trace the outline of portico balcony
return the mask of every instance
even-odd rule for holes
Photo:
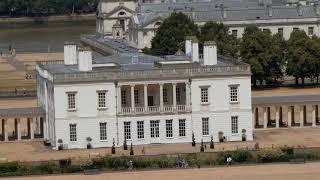
[[[118,115],[130,115],[151,114],[174,113],[183,113],[191,111],[190,94],[190,83],[186,80],[182,81],[172,82],[147,83],[143,84],[136,84],[132,83],[130,84],[118,85],[118,95],[117,97],[118,101],[118,105],[117,107],[118,111]]]
[[[190,112],[191,110],[190,106],[182,105],[177,105],[175,109],[174,107],[170,105],[168,106],[163,106],[163,108],[162,110],[160,106],[150,106],[146,108],[144,107],[135,107],[133,110],[131,107],[127,107],[121,108],[121,112],[119,112],[119,115],[132,115],[145,114],[149,114],[156,113],[154,114],[161,113],[177,113],[186,112]]]

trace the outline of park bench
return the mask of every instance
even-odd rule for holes
[[[99,169],[84,169],[83,173],[84,171],[84,175],[94,175],[99,174],[100,170],[99,172]]]
[[[300,164],[305,163],[305,159],[303,158],[292,158],[294,159],[290,159],[289,162],[295,164]]]

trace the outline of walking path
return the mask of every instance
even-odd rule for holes
[[[298,180],[319,180],[320,173],[319,169],[320,167],[320,163],[308,163],[306,164],[278,164],[266,165],[248,166],[230,167],[212,168],[194,169],[172,170],[145,171],[123,172],[107,173],[96,175],[81,175],[83,174],[75,175],[48,176],[46,177],[31,177],[7,178],[10,180],[88,180],[86,179],[95,180],[156,180],[227,180]]]

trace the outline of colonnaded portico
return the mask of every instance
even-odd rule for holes
[[[2,142],[17,141],[25,140],[46,139],[47,137],[47,124],[45,118],[45,111],[40,108],[36,107],[34,108],[20,108],[0,109],[0,118],[1,128],[0,139]]]
[[[315,127],[320,126],[320,113],[319,115],[320,107],[320,95],[311,95],[309,96],[283,96],[265,97],[253,98],[252,104],[253,122],[253,126],[256,129],[279,128],[302,127]]]
[[[117,99],[118,109],[118,115],[127,115],[149,113],[171,113],[186,112],[191,111],[190,103],[191,95],[190,84],[189,79],[185,81],[178,81],[163,83],[165,82],[153,82],[141,84],[137,83],[123,84],[119,83],[117,87],[117,94],[119,95]]]

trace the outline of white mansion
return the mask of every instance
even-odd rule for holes
[[[154,36],[157,29],[164,19],[168,17],[173,12],[182,12],[190,17],[193,21],[199,25],[203,25],[207,22],[211,21],[225,24],[229,28],[229,32],[235,36],[241,37],[246,26],[253,23],[263,30],[270,30],[273,34],[278,33],[283,34],[284,38],[288,39],[291,33],[295,29],[302,29],[310,36],[315,35],[320,36],[319,22],[320,18],[320,5],[318,0],[225,0],[119,0],[101,0],[98,8],[97,19],[97,36],[101,37],[126,38],[130,45],[139,49],[151,46],[151,40]]]
[[[182,51],[178,51],[174,56],[156,57],[138,53],[123,53],[92,59],[92,52],[85,48],[78,48],[72,43],[65,43],[65,53],[64,64],[38,64],[36,68],[37,72],[37,81],[38,103],[41,108],[45,110],[47,123],[45,128],[48,139],[55,149],[62,142],[66,148],[86,148],[88,136],[92,139],[91,143],[94,148],[101,147],[111,147],[114,139],[117,146],[121,146],[125,139],[134,145],[156,143],[191,143],[193,132],[196,142],[210,142],[211,135],[216,143],[221,139],[225,141],[240,141],[244,138],[249,141],[253,139],[252,134],[253,128],[251,104],[251,73],[250,66],[236,60],[218,56],[215,42],[205,42],[203,56],[199,56],[197,40],[191,37],[186,39],[186,56]]]

